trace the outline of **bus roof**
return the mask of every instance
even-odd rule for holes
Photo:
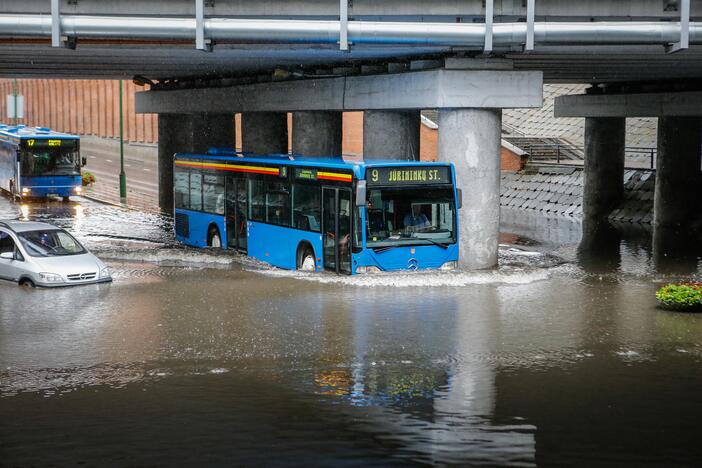
[[[80,136],[56,131],[45,127],[33,127],[22,125],[6,125],[0,123],[0,140],[20,142],[21,140],[34,139],[79,139]]]
[[[382,160],[362,161],[346,159],[335,157],[313,157],[297,155],[283,154],[257,155],[235,151],[231,149],[210,148],[206,154],[198,153],[179,153],[175,154],[175,159],[197,159],[209,161],[232,162],[245,162],[264,164],[284,164],[289,166],[312,167],[320,167],[330,169],[344,169],[351,170],[357,178],[363,178],[367,167],[410,166],[451,166],[450,163],[396,160]]]

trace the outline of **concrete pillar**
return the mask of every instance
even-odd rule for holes
[[[365,111],[363,122],[363,152],[365,160],[376,159],[419,160],[420,130],[421,117],[419,109],[409,111]]]
[[[443,162],[451,162],[455,165],[457,187],[463,191],[463,205],[459,212],[459,266],[468,269],[482,269],[497,266],[500,206],[500,175],[501,109],[441,109],[439,115],[438,159]]]
[[[172,212],[173,206],[173,154],[180,152],[206,152],[209,147],[226,147],[233,148],[235,144],[234,131],[234,118],[232,114],[159,114],[158,125],[159,132],[158,151],[159,187],[159,208],[168,213]]]
[[[656,164],[656,174],[654,206],[654,226],[677,228],[691,226],[700,214],[700,201],[702,197],[702,176],[700,170],[700,150],[701,146],[700,123],[700,118],[694,117],[660,117],[658,121],[658,150]]]
[[[292,153],[311,156],[342,156],[342,113],[335,111],[302,111],[293,113],[292,124],[293,133],[292,138]]]
[[[283,112],[246,112],[241,114],[242,151],[258,154],[288,154],[288,136],[287,113]]]
[[[607,218],[612,211],[621,203],[624,193],[623,179],[624,175],[625,140],[626,122],[625,118],[611,117],[585,118],[585,150],[584,173],[583,208],[583,217],[598,220]]]
[[[658,121],[658,152],[656,162],[656,176],[654,202],[653,260],[657,270],[664,273],[686,274],[696,271],[699,257],[702,253],[702,210],[699,205],[702,198],[702,173],[700,167],[700,148],[701,144],[700,125],[701,119],[696,117],[660,117]]]

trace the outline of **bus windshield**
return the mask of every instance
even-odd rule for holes
[[[455,242],[455,202],[452,187],[423,187],[419,188],[377,188],[368,191],[366,210],[367,247],[372,248],[406,245],[426,245],[435,244],[444,245]]]
[[[45,144],[40,144],[40,140],[36,140],[35,144],[31,146],[23,145],[20,151],[21,173],[24,176],[41,176],[80,175],[80,167],[81,163],[76,140],[48,140],[49,142],[56,141],[61,141],[62,146],[49,146]]]

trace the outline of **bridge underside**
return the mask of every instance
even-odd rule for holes
[[[352,46],[349,52],[340,51],[337,47],[323,45],[313,46],[286,44],[219,44],[209,53],[194,49],[193,44],[173,44],[165,41],[153,44],[110,43],[103,41],[80,41],[75,49],[53,48],[43,40],[37,43],[0,40],[0,77],[33,78],[108,79],[130,79],[137,74],[153,80],[212,78],[223,78],[271,74],[276,68],[305,75],[334,74],[334,68],[356,67],[360,73],[362,66],[385,66],[389,63],[408,63],[414,60],[441,59],[448,56],[481,56],[481,51],[465,51],[455,47]],[[527,54],[521,52],[495,51],[493,56],[511,60],[515,70],[541,70],[546,83],[595,83],[692,79],[702,77],[702,46],[693,46],[681,54],[667,54],[662,46],[630,46],[626,47],[596,46],[575,50],[566,46],[548,46]]]

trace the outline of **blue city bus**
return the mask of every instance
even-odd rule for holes
[[[42,127],[28,127],[23,125],[11,126],[0,124],[0,188],[8,192],[15,198],[44,198],[50,196],[59,196],[67,200],[69,196],[80,195],[82,191],[81,166],[85,164],[85,160],[80,158],[80,143],[79,136],[58,132]]]
[[[230,150],[212,148],[205,154],[175,154],[174,159],[174,178],[175,232],[177,240],[191,246],[236,249],[279,268],[352,274],[394,270],[447,269],[455,267],[458,257],[457,201],[461,198],[455,187],[454,167],[450,164],[401,161],[350,162],[337,158],[314,158],[284,155],[248,155]]]

